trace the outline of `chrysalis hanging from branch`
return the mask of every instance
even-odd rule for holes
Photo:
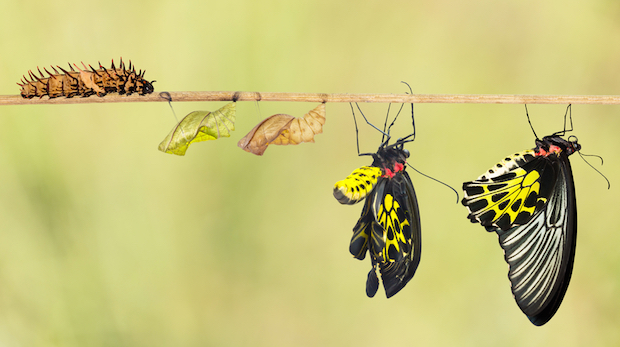
[[[235,130],[234,124],[236,120],[236,103],[232,102],[213,112],[207,111],[195,111],[190,113],[180,121],[160,144],[158,149],[163,152],[183,156],[191,143],[211,140],[215,140],[221,137],[230,137],[230,132]]]
[[[273,115],[263,120],[238,142],[239,147],[248,152],[261,156],[270,144],[279,145],[296,145],[303,142],[314,142],[314,135],[322,133],[322,128],[325,123],[325,104],[322,103],[299,119],[292,116],[284,114],[279,114]]]

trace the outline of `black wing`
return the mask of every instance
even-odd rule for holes
[[[361,217],[355,227],[350,246],[351,253],[358,259],[363,259],[367,249],[371,256],[372,268],[368,276],[367,285],[367,295],[372,298],[378,289],[377,269],[379,270],[388,298],[399,292],[413,276],[420,262],[421,246],[421,238],[419,210],[414,189],[408,174],[403,171],[390,179],[382,178],[366,201]]]
[[[559,307],[566,292],[572,273],[575,251],[577,227],[576,200],[571,166],[567,154],[563,153],[558,157],[539,158],[538,160],[546,161],[545,170],[553,170],[556,174],[556,180],[548,200],[544,207],[535,213],[528,223],[504,231],[496,226],[486,227],[490,231],[494,231],[498,234],[500,244],[505,253],[505,258],[509,266],[509,277],[513,294],[519,307],[528,317],[533,324],[541,326],[551,319]]]

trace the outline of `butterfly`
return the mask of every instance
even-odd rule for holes
[[[420,218],[418,204],[414,188],[410,178],[405,169],[409,151],[403,146],[415,139],[415,125],[413,117],[413,103],[412,108],[412,121],[414,132],[390,144],[390,130],[397,118],[400,111],[386,130],[389,111],[382,131],[373,125],[362,115],[368,124],[382,133],[382,142],[376,153],[359,153],[359,138],[358,142],[358,156],[372,156],[374,162],[369,166],[364,166],[355,170],[346,178],[336,183],[333,190],[334,197],[342,204],[354,204],[366,198],[359,220],[354,227],[349,250],[354,257],[362,261],[369,252],[372,267],[367,277],[366,290],[367,297],[374,297],[379,287],[379,274],[388,299],[399,292],[413,277],[420,262],[421,246]],[[356,127],[355,114],[351,105]]]
[[[582,148],[575,136],[563,139],[567,132],[572,131],[572,119],[569,115],[570,129],[566,130],[566,116],[570,110],[570,105],[566,109],[564,130],[539,139],[535,132],[535,148],[516,153],[506,157],[475,180],[463,183],[464,197],[461,203],[469,209],[468,217],[472,223],[480,223],[487,231],[497,233],[509,270],[508,275],[515,300],[522,311],[534,325],[542,326],[552,318],[560,306],[568,287],[574,263],[577,228],[576,201],[574,183],[569,156]]]

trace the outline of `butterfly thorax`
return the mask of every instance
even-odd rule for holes
[[[553,157],[558,158],[563,152],[568,156],[581,149],[581,145],[575,141],[568,141],[557,135],[545,136],[542,140],[537,139],[535,148],[516,153],[508,156],[499,162],[476,179],[479,181],[485,181],[502,176],[514,170],[539,157],[543,157],[548,158]]]
[[[577,143],[577,140],[571,141],[566,140],[557,135],[545,136],[542,140],[536,139],[536,148],[534,148],[535,154],[537,156],[541,156],[548,157],[552,155],[558,156],[562,153],[564,153],[568,156],[580,150],[581,149],[581,145]]]
[[[382,173],[381,177],[388,178],[394,178],[395,174],[405,169],[406,160],[410,154],[407,150],[403,149],[401,146],[392,147],[394,146],[382,147],[373,155],[374,162],[373,160],[372,166],[380,168]]]

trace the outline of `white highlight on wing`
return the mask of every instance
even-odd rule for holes
[[[516,227],[504,232],[498,229],[500,244],[505,252],[505,258],[509,265],[509,272],[508,276],[512,284],[512,290],[518,304],[526,314],[533,315],[546,305],[548,298],[552,295],[560,276],[562,258],[566,244],[566,228],[568,221],[566,189],[562,189],[566,186],[565,175],[559,174],[557,184],[561,189],[556,189],[550,197],[548,204],[526,225]]]

